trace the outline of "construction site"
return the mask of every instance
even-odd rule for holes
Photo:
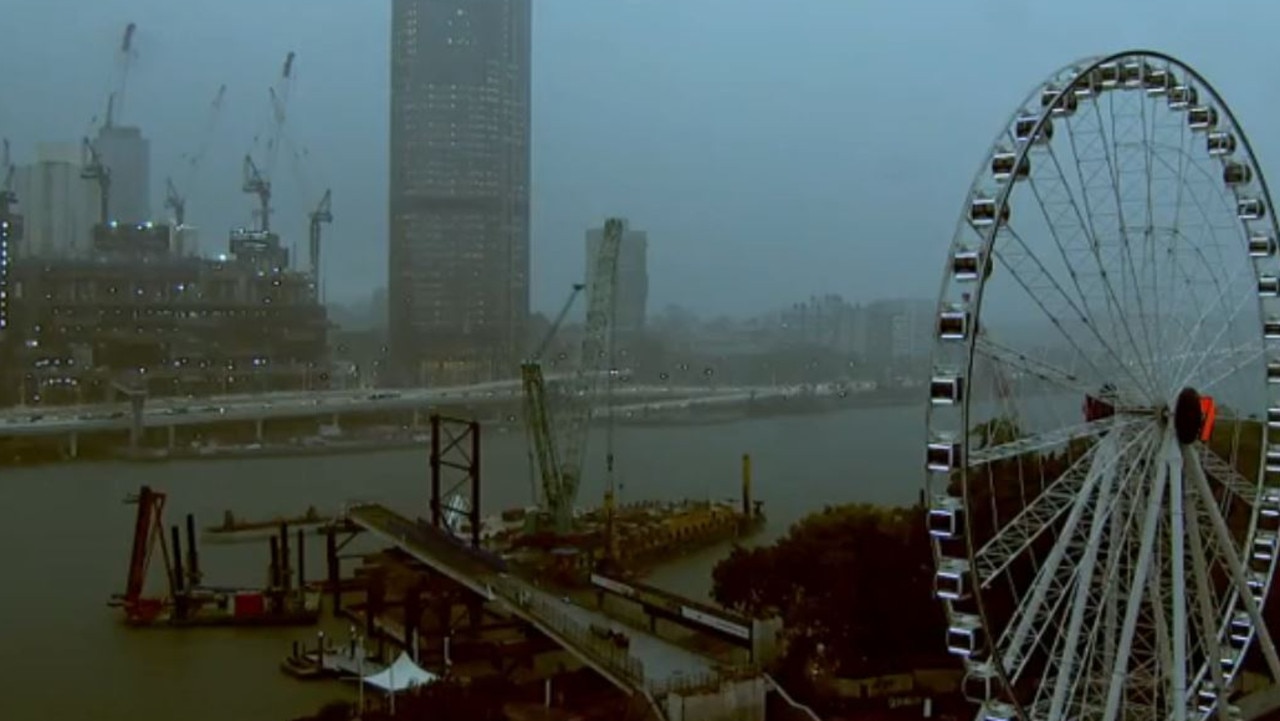
[[[762,719],[768,687],[758,667],[775,653],[777,621],[744,617],[645,584],[641,579],[650,568],[710,546],[747,537],[765,524],[763,504],[753,496],[750,456],[742,455],[737,499],[616,503],[614,429],[607,410],[603,422],[591,422],[601,408],[609,409],[614,382],[612,307],[621,222],[608,220],[588,284],[576,284],[546,336],[521,365],[522,402],[534,487],[529,506],[488,512],[482,508],[482,424],[474,419],[431,415],[420,509],[392,509],[372,500],[354,501],[339,509],[315,509],[291,518],[246,521],[229,509],[220,524],[205,527],[205,540],[267,542],[267,584],[261,588],[229,588],[207,583],[201,573],[195,518],[186,516],[186,554],[178,525],[164,533],[164,493],[141,488],[125,592],[114,599],[130,625],[314,625],[323,623],[322,605],[351,628],[347,639],[303,636],[282,653],[281,670],[295,679],[358,679],[357,690],[390,700],[444,678],[538,680],[551,688],[576,668],[590,669],[605,695],[655,718],[681,718],[691,703],[704,710],[687,718]],[[578,296],[584,294],[587,306],[580,351],[573,372],[551,380],[543,373],[542,358]],[[324,571],[308,581],[305,549],[308,540],[324,543]],[[164,558],[163,592],[148,594],[144,588],[152,556]],[[588,442],[596,434],[603,446],[603,469],[586,468]],[[598,505],[582,499],[583,478],[605,489]]]
[[[164,221],[157,220],[150,203],[150,141],[125,119],[125,90],[135,56],[136,23],[129,23],[114,54],[117,75],[102,114],[93,118],[78,147],[50,142],[39,146],[36,162],[20,169],[13,164],[6,139],[0,165],[0,291],[0,404],[41,406],[101,404],[132,396],[167,397],[329,388],[328,323],[321,285],[322,228],[333,221],[331,191],[324,190],[307,216],[306,260],[273,227],[273,173],[286,156],[301,179],[303,152],[293,146],[285,130],[296,56],[289,51],[266,97],[269,120],[243,158],[240,190],[254,199],[250,225],[229,228],[224,247],[201,247],[198,229],[187,221],[188,202],[222,114],[226,85],[216,88],[197,147],[185,155],[182,169],[164,180]]]

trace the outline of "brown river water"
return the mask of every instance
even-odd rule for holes
[[[312,504],[327,512],[352,499],[378,500],[408,515],[426,515],[429,487],[426,449],[337,456],[144,464],[106,463],[0,469],[0,545],[4,554],[0,583],[0,717],[2,721],[178,719],[185,721],[283,721],[311,711],[329,699],[348,697],[345,688],[330,683],[302,684],[280,674],[278,664],[293,640],[311,637],[308,629],[243,629],[127,630],[105,601],[123,588],[135,508],[122,500],[144,483],[169,493],[165,519],[171,525],[193,512],[200,526],[218,523],[227,508],[248,519],[299,514]],[[881,407],[821,415],[752,420],[720,425],[619,429],[615,443],[622,500],[737,497],[741,453],[753,454],[755,497],[764,500],[770,523],[756,541],[771,541],[808,512],[841,502],[913,503],[922,482],[923,408]],[[482,460],[484,513],[529,503],[530,481],[524,436],[515,432],[486,435]],[[266,545],[203,545],[201,558],[207,583],[265,583]],[[651,582],[695,597],[709,592],[711,567],[728,549],[722,545],[654,571]],[[597,433],[580,502],[593,506],[601,494],[601,451]],[[309,578],[321,573],[321,543],[309,545]]]

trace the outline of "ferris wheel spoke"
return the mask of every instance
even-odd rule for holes
[[[1115,721],[1126,685],[1125,680],[1143,596],[1140,591],[1131,594],[1127,602],[1115,660],[1106,681],[1107,692],[1105,705],[1102,716],[1102,721]],[[1156,476],[1150,489],[1142,526],[1142,532],[1136,565],[1129,588],[1142,589],[1151,568],[1157,528],[1163,499],[1168,481],[1168,467],[1162,463],[1157,463]],[[1162,447],[1174,442],[1171,433],[1166,431],[1162,440]]]
[[[1073,528],[1082,510],[1081,499],[1090,497],[1097,480],[1096,472],[1091,473],[1097,466],[1087,463],[1095,454],[1095,446],[1045,489],[975,553],[976,582],[982,587],[986,587],[1013,562],[1029,549],[1042,534],[1050,530],[1065,512],[1072,511],[1062,533],[1067,534]]]
[[[1217,546],[1224,557],[1239,600],[1252,620],[1266,662],[1273,679],[1280,680],[1280,660],[1252,590],[1249,585],[1244,566],[1225,520],[1219,511],[1211,488],[1196,456],[1184,448],[1185,467],[1190,469],[1188,481],[1196,487],[1203,507],[1210,519],[1218,542]]]
[[[1035,434],[1030,434],[1008,442],[977,449],[971,452],[969,460],[972,465],[987,464],[1028,454],[1046,451],[1074,441],[1095,438],[1112,430],[1140,423],[1147,420],[1139,417],[1110,416],[1081,424]]]
[[[1082,197],[1083,211],[1076,205],[1076,210],[1080,224],[1087,229],[1090,240],[1089,248],[1097,267],[1098,281],[1105,293],[1104,300],[1109,320],[1115,329],[1122,331],[1130,346],[1136,352],[1138,348],[1132,328],[1110,280],[1109,268],[1114,265],[1103,258],[1101,250],[1104,246],[1110,247],[1112,243],[1103,243],[1096,227],[1094,206],[1104,202],[1103,197],[1095,201],[1091,196],[1091,189],[1098,192],[1093,182],[1106,168],[1106,159],[1088,159],[1081,156],[1096,145],[1105,148],[1105,136],[1100,126],[1097,132],[1098,138],[1082,147],[1077,140],[1077,128],[1083,116],[1078,115],[1067,121],[1066,125],[1070,146],[1076,159],[1075,167]],[[1154,389],[1151,369],[1141,359],[1139,363],[1144,378],[1140,381],[1134,379],[1149,395]],[[1099,166],[1091,175],[1085,176],[1084,164],[1091,161]],[[1100,192],[1107,193],[1114,192],[1114,181]],[[1093,103],[1097,119],[1101,123],[1097,102]],[[1135,352],[1122,354],[1126,357],[1142,355]],[[1117,234],[1117,240],[1123,242],[1123,234]]]
[[[1212,305],[1206,307],[1195,324],[1187,335],[1187,339],[1180,350],[1181,353],[1191,355],[1195,360],[1190,365],[1190,371],[1186,369],[1188,359],[1184,359],[1179,365],[1180,384],[1184,384],[1198,372],[1206,359],[1214,352],[1228,330],[1234,330],[1232,321],[1240,312],[1247,302],[1256,301],[1251,294],[1242,294],[1230,312],[1228,323],[1224,323],[1204,346],[1203,354],[1198,357],[1189,353],[1191,347],[1198,342],[1204,342],[1199,336],[1200,331],[1213,309]],[[1242,283],[1245,274],[1243,269],[1230,279],[1230,283]],[[1219,305],[1224,304],[1226,299],[1224,294],[1219,301]]]
[[[1099,493],[1085,551],[1076,580],[1065,638],[1061,636],[1063,657],[1053,683],[1053,694],[1051,698],[1049,718],[1065,718],[1064,710],[1073,682],[1079,677],[1075,675],[1076,656],[1090,596],[1092,578],[1106,524],[1101,521],[1109,510],[1107,502],[1111,500],[1111,492],[1116,480],[1116,469],[1112,467],[1102,474],[1103,481]]]
[[[1207,445],[1200,444],[1196,452],[1201,472],[1217,481],[1224,489],[1242,502],[1253,507],[1258,501],[1258,491],[1257,484],[1248,480],[1228,462],[1224,460]]]
[[[1098,485],[1117,460],[1117,437],[1103,439],[1037,498],[1036,505],[1027,509],[1011,523],[1012,532],[995,537],[986,543],[975,558],[980,584],[985,585],[1007,566],[1021,549],[1026,547],[1066,509],[1070,511],[1054,544],[1039,570],[1031,593],[1024,597],[1015,610],[1009,628],[1013,632],[1001,641],[1007,651],[1004,658],[1004,668],[1015,676],[1019,675],[1030,648],[1028,641],[1034,626],[1042,621],[1050,593],[1056,589],[1061,595],[1050,603],[1055,610],[1066,594],[1062,592],[1070,587],[1075,574],[1069,573],[1067,579],[1059,578],[1059,569],[1070,550],[1079,543],[1075,531],[1084,518]],[[1103,459],[1086,467],[1081,463],[1087,458]],[[1057,503],[1063,504],[1059,509],[1053,506]],[[1077,486],[1077,478],[1084,481]],[[1032,641],[1038,641],[1040,634]]]
[[[1017,373],[1025,374],[1047,382],[1063,390],[1075,392],[1083,396],[1096,393],[1097,389],[1075,374],[1060,368],[1049,362],[1033,358],[1019,350],[992,340],[984,334],[978,337],[975,342],[975,352]]]
[[[1145,457],[1153,435],[1149,427],[1141,430],[1121,446],[1119,434],[1105,437],[1099,444],[1088,472],[1093,482],[1075,498],[1072,511],[1059,534],[1047,560],[1038,573],[1032,591],[1016,609],[1001,640],[1001,647],[1007,649],[1004,660],[1007,671],[1014,678],[1020,677],[1034,647],[1043,645],[1046,639],[1055,644],[1062,641],[1061,629],[1054,629],[1051,620],[1063,616],[1062,606],[1070,597],[1079,578],[1079,556],[1089,548],[1081,537],[1091,524],[1104,522],[1108,517],[1114,522],[1120,519],[1114,503],[1108,499],[1091,500],[1097,482],[1108,473],[1119,474],[1118,464],[1127,456]],[[1086,516],[1087,508],[1095,504],[1103,509],[1102,515]],[[1069,558],[1077,562],[1075,566],[1063,564]],[[1052,657],[1054,648],[1046,648],[1046,652]],[[1134,467],[1129,467],[1126,474],[1132,474]]]
[[[1153,296],[1158,298],[1172,290],[1174,277],[1180,271],[1193,305],[1213,309],[1213,304],[1201,301],[1196,291],[1195,277],[1208,276],[1214,285],[1212,298],[1218,300],[1227,297],[1226,288],[1235,287],[1229,283],[1224,286],[1217,268],[1227,266],[1222,249],[1225,244],[1218,239],[1219,229],[1234,236],[1239,233],[1236,224],[1223,228],[1216,227],[1204,203],[1197,194],[1190,194],[1190,200],[1196,213],[1215,242],[1209,244],[1217,250],[1218,262],[1212,262],[1206,257],[1202,247],[1203,242],[1175,242],[1183,239],[1180,233],[1175,233],[1169,251],[1170,288],[1160,293],[1153,259]],[[1176,168],[1163,154],[1156,154],[1155,159],[1157,164],[1178,178],[1179,198],[1175,218],[1181,216],[1183,199],[1188,196],[1184,191],[1187,167],[1194,168],[1206,183],[1205,187],[1220,200],[1225,200],[1225,192],[1218,180],[1187,152],[1184,141],[1171,150],[1178,155],[1179,163]],[[1178,250],[1181,246],[1189,249],[1201,264],[1192,272],[1188,272],[1179,260]],[[1167,332],[1156,332],[1160,339],[1157,344],[1162,350],[1160,357],[1167,359],[1164,343],[1167,339]],[[1185,325],[1180,324],[1182,336],[1194,340],[1196,334],[1188,332]],[[1154,322],[1164,326],[1165,318],[1158,313]],[[1172,383],[1173,378],[1166,378],[1163,382]]]
[[[1016,232],[1010,228],[1005,233],[1015,241],[1015,245],[1007,245],[1002,249],[993,249],[993,255],[1009,273],[1032,301],[1037,306],[1064,338],[1101,377],[1101,370],[1093,362],[1090,354],[1083,349],[1073,334],[1069,333],[1064,325],[1063,311],[1069,311],[1073,318],[1092,330],[1098,342],[1109,355],[1119,363],[1120,357],[1116,350],[1093,328],[1086,311],[1080,309],[1057,280],[1028,248],[1026,244]],[[1051,307],[1051,299],[1045,296],[1056,297],[1066,308]]]
[[[1079,521],[1079,514],[1083,513],[1082,499],[1091,496],[1100,474],[1113,470],[1118,458],[1115,448],[1121,441],[1121,435],[1115,434],[1090,447],[975,553],[974,559],[976,579],[980,586],[986,587],[1017,558],[1030,548],[1040,536],[1054,526],[1063,513],[1070,512],[1060,537],[1069,537]],[[1142,429],[1136,437],[1125,441],[1119,452],[1129,451],[1147,438],[1149,429]],[[1107,452],[1103,451],[1104,446],[1112,449]]]
[[[1093,584],[1092,593],[1096,596],[1083,662],[1080,666],[1074,704],[1068,707],[1069,716],[1074,710],[1079,715],[1099,704],[1094,697],[1105,691],[1106,672],[1114,662],[1119,642],[1118,633],[1117,610],[1125,567],[1124,562],[1134,535],[1141,535],[1135,520],[1141,508],[1139,503],[1126,503],[1139,489],[1140,483],[1134,483],[1145,471],[1147,461],[1159,448],[1160,435],[1153,433],[1142,452],[1136,454],[1126,476],[1123,492],[1116,494],[1107,520],[1110,526],[1104,546],[1106,563],[1100,579]],[[1161,631],[1161,625],[1157,617],[1157,636]]]
[[[1170,506],[1169,533],[1171,543],[1172,591],[1171,595],[1172,611],[1172,634],[1168,640],[1172,643],[1171,692],[1173,699],[1173,721],[1186,721],[1188,701],[1188,681],[1187,676],[1188,654],[1187,587],[1186,580],[1184,494],[1182,453],[1170,443],[1166,460],[1169,483]]]
[[[1097,342],[1119,367],[1124,368],[1138,388],[1144,387],[1144,382],[1133,374],[1121,354],[1097,327],[1097,321],[1088,299],[1089,295],[1080,284],[1080,261],[1071,257],[1068,244],[1063,242],[1064,231],[1073,230],[1072,236],[1079,239],[1084,251],[1080,254],[1091,257],[1097,266],[1100,281],[1108,291],[1112,290],[1105,278],[1105,267],[1098,250],[1100,243],[1087,214],[1082,211],[1066,179],[1066,174],[1054,150],[1050,147],[1047,154],[1061,179],[1067,198],[1065,211],[1057,217],[1049,220],[1050,233],[1057,247],[1062,261],[1068,270],[1068,275],[1081,300],[1081,307],[1071,300],[1071,306]],[[1105,304],[1114,324],[1115,319],[1111,304],[1115,297],[1112,291],[1107,297]],[[1069,214],[1074,216],[1074,221],[1069,224],[1063,218]],[[1060,332],[1067,332],[1058,324]],[[1087,204],[1087,196],[1081,200]]]
[[[1264,358],[1266,352],[1260,347],[1248,347],[1228,350],[1211,356],[1207,355],[1203,356],[1201,363],[1210,360],[1216,361],[1215,365],[1204,370],[1205,379],[1202,383],[1198,381],[1194,384],[1204,391],[1211,390]],[[1184,386],[1192,382],[1195,372],[1184,382]]]
[[[1188,493],[1185,484],[1183,490],[1192,511],[1186,514],[1187,534],[1193,541],[1188,545],[1191,552],[1197,604],[1200,622],[1200,637],[1204,649],[1205,663],[1215,691],[1215,709],[1219,721],[1228,721],[1226,705],[1219,696],[1227,687],[1220,661],[1223,657],[1222,645],[1218,639],[1226,633],[1219,627],[1227,625],[1218,621],[1222,616],[1222,610],[1216,607],[1211,589],[1210,566],[1206,559],[1203,546],[1203,538],[1199,523],[1200,505],[1194,493]]]
[[[1139,333],[1144,347],[1139,348],[1139,339],[1133,336],[1131,331],[1130,340],[1134,350],[1141,357],[1153,364],[1158,357],[1151,342],[1150,330],[1147,323],[1143,322],[1146,317],[1144,298],[1138,279],[1132,251],[1133,244],[1126,216],[1122,187],[1126,171],[1120,158],[1120,134],[1118,128],[1119,120],[1116,113],[1116,105],[1123,96],[1111,93],[1108,98],[1111,131],[1109,135],[1112,144],[1102,143],[1102,150],[1111,179],[1111,194],[1115,204],[1119,237],[1122,244],[1123,254],[1121,266],[1121,297],[1129,300],[1123,284],[1126,280],[1132,283],[1132,289],[1137,306]],[[1144,211],[1150,212],[1149,200],[1150,176],[1144,172],[1145,180]],[[1147,370],[1149,379],[1153,386],[1159,384],[1155,367],[1149,366]],[[1100,103],[1094,103],[1095,113],[1101,115]],[[1145,141],[1145,124],[1141,124]],[[1145,108],[1145,101],[1138,104]],[[1128,277],[1122,277],[1127,269]]]

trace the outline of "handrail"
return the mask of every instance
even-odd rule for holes
[[[771,689],[775,691],[793,708],[808,716],[813,721],[821,721],[818,715],[808,706],[800,703],[793,699],[779,683],[770,675],[766,673],[762,675]]]
[[[534,596],[509,579],[499,578],[491,582],[491,587],[504,599],[528,615],[549,627],[580,651],[620,678],[638,688],[643,687],[645,682],[643,664],[624,650],[592,633],[588,628],[565,613],[542,599]]]

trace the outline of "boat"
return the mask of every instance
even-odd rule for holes
[[[277,534],[282,525],[294,529],[320,528],[334,522],[334,517],[320,514],[315,507],[311,505],[303,515],[292,517],[277,517],[269,520],[249,521],[239,519],[229,510],[225,511],[222,524],[215,526],[208,526],[203,529],[202,540],[214,543],[228,543],[267,539]]]

